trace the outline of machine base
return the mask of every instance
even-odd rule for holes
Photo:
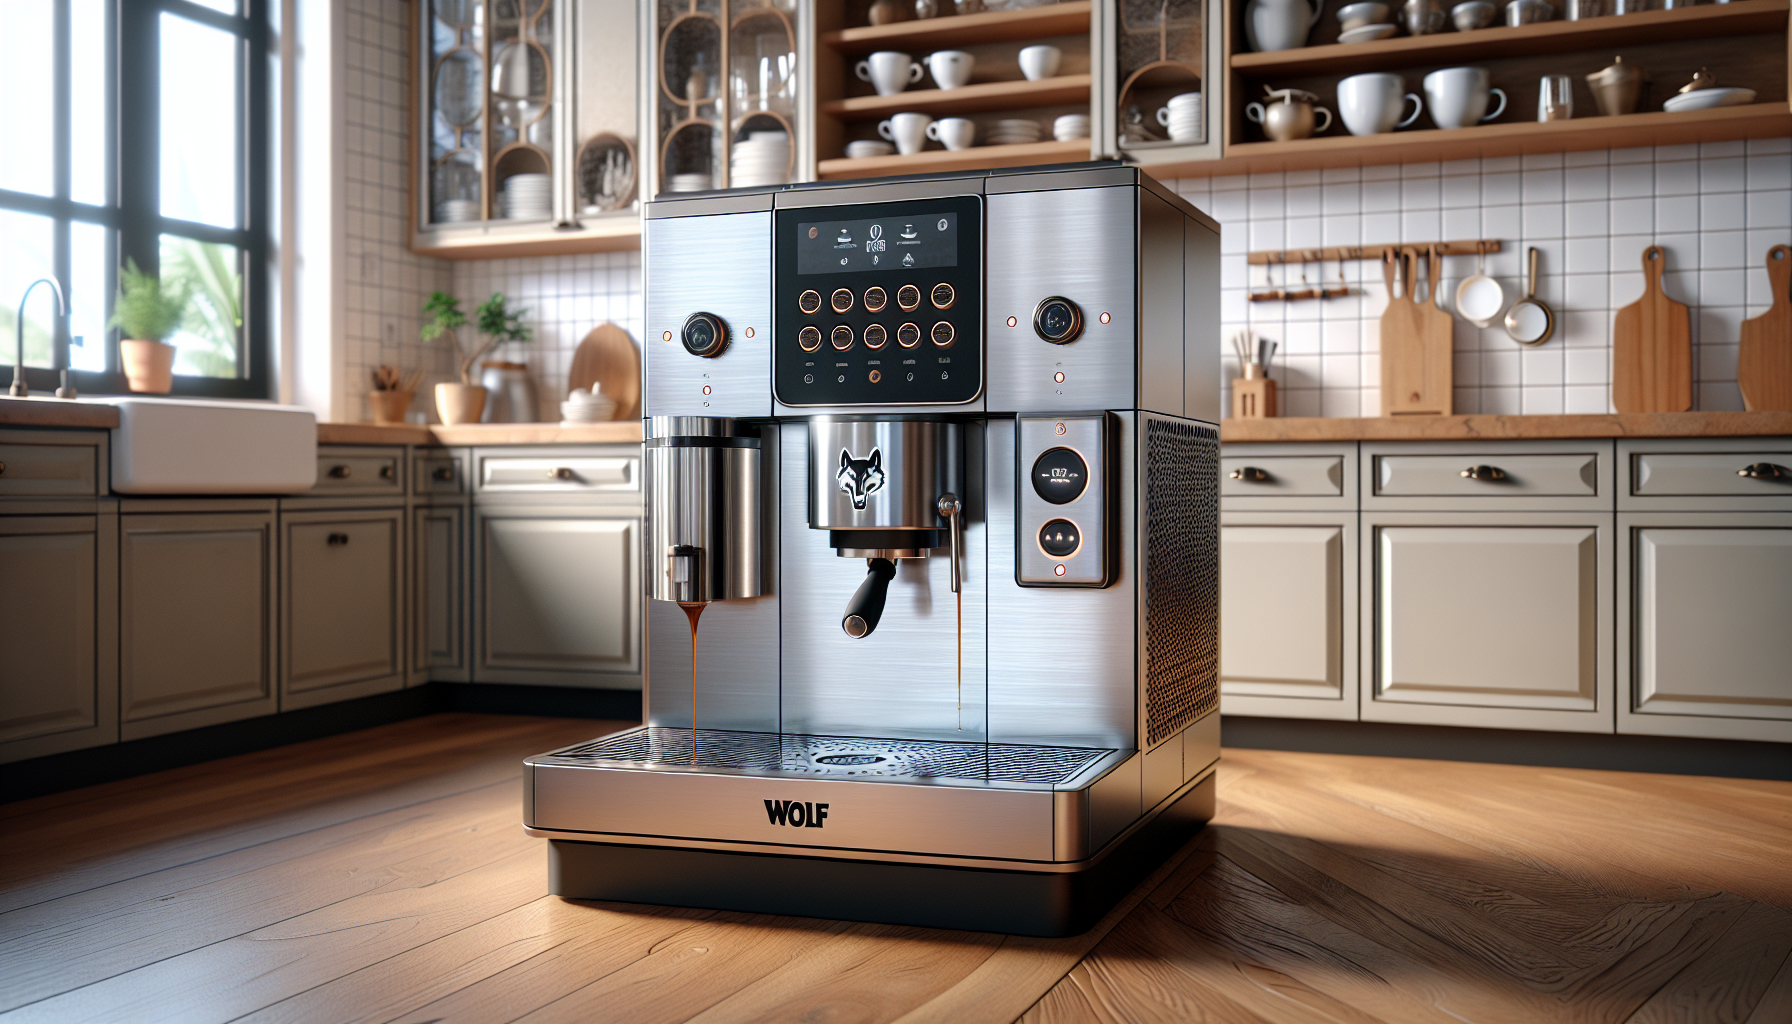
[[[1209,775],[1082,871],[1063,872],[1009,871],[888,862],[549,840],[549,891],[564,898],[669,905],[1052,937],[1077,934],[1087,930],[1211,818],[1215,807],[1215,775]]]

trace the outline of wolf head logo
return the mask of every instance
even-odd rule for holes
[[[886,480],[882,464],[881,448],[874,448],[867,459],[854,459],[848,450],[843,448],[841,452],[837,478],[839,489],[851,496],[854,510],[864,510],[868,496],[882,489]]]

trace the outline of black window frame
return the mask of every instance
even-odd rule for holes
[[[109,319],[117,292],[118,268],[129,258],[147,273],[159,273],[163,234],[236,247],[243,291],[236,377],[174,376],[173,396],[261,399],[274,397],[275,377],[271,363],[269,269],[272,131],[270,17],[274,0],[238,0],[238,14],[228,14],[185,0],[113,0],[105,5],[107,140],[106,203],[95,205],[72,200],[71,0],[53,0],[54,189],[49,197],[0,189],[0,208],[49,217],[53,222],[52,272],[66,290],[72,279],[72,224],[77,221],[108,227],[105,310]],[[237,160],[238,228],[227,229],[165,217],[160,214],[160,23],[164,12],[234,34],[238,39],[237,85],[240,145]],[[102,339],[86,338],[83,345],[104,345],[105,371],[70,371],[71,383],[83,394],[126,394],[130,392],[119,361],[119,330],[108,326]],[[51,357],[59,368],[70,365],[68,319],[55,319]],[[56,368],[26,367],[26,381],[33,393],[53,391],[59,382]],[[32,294],[38,321],[46,314],[35,303],[53,304],[54,299]],[[12,366],[14,351],[0,352],[0,365]]]

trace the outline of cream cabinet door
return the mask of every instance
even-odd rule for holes
[[[1792,514],[1626,514],[1619,519],[1629,554],[1622,591],[1629,598],[1620,639],[1625,656],[1626,707],[1621,709],[1620,732],[1792,742],[1792,657],[1788,656],[1785,635],[1792,622]]]
[[[1354,610],[1355,516],[1231,513],[1223,517],[1221,535],[1221,673],[1222,713],[1229,714],[1355,719],[1358,713],[1355,686],[1355,642],[1349,631]]]
[[[1362,719],[1433,724],[1610,732],[1614,726],[1611,699],[1611,517],[1585,514],[1412,514],[1364,516],[1365,649],[1371,653]]]
[[[465,645],[465,616],[467,597],[465,582],[465,509],[460,506],[420,507],[413,510],[412,529],[413,672],[430,679],[465,682],[468,678]]]
[[[7,575],[0,588],[0,706],[0,763],[114,742],[117,738],[116,648],[108,646],[102,658],[102,639],[116,640],[109,614],[102,629],[102,610],[116,606],[115,516],[0,516],[0,563]]]
[[[516,511],[476,508],[476,681],[629,688],[638,687],[641,669],[641,598],[638,570],[638,518],[567,509]]]
[[[322,512],[282,513],[283,594],[282,611],[282,707],[288,710],[400,688],[403,684],[404,590],[402,564],[404,512],[400,508]]]

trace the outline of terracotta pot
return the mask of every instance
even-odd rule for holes
[[[414,397],[414,391],[381,391],[377,390],[369,393],[369,401],[372,409],[374,421],[380,424],[403,424]]]
[[[438,414],[443,423],[449,425],[479,422],[486,402],[487,389],[479,385],[470,385],[456,382],[435,384],[435,395]]]
[[[172,371],[176,350],[173,346],[154,340],[125,339],[119,342],[121,362],[130,390],[139,393],[166,394],[172,390]]]

